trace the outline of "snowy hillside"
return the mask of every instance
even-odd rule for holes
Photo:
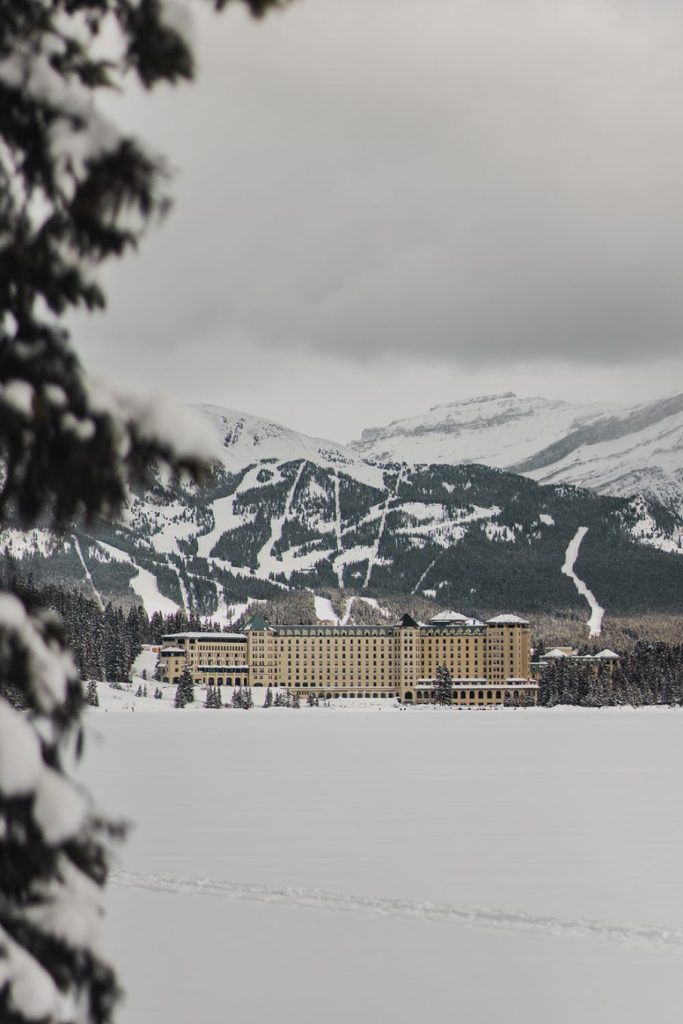
[[[382,485],[382,470],[367,463],[365,459],[356,452],[333,441],[310,437],[263,418],[211,405],[199,405],[194,407],[210,421],[223,443],[223,464],[227,472],[235,473],[256,462],[271,460],[281,463],[303,460],[317,466],[340,471],[355,479],[373,486]]]
[[[230,474],[219,466],[203,487],[161,480],[133,496],[126,519],[121,524],[79,525],[61,537],[37,529],[26,535],[11,529],[0,535],[0,544],[25,576],[32,572],[36,580],[77,587],[105,602],[112,597],[142,601],[148,611],[170,612],[182,607],[228,621],[248,602],[297,591],[357,593],[370,599],[409,594],[473,614],[513,609],[524,612],[572,608],[602,613],[680,610],[683,603],[683,521],[663,507],[643,499],[610,498],[564,485],[546,487],[524,477],[481,466],[376,466],[377,486],[371,486],[335,469],[300,458],[282,462],[269,457]],[[334,619],[324,602],[318,602],[320,619]]]
[[[641,493],[683,512],[683,394],[632,408],[608,404],[582,405],[536,398],[521,398],[509,393],[436,406],[423,416],[393,422],[385,427],[368,429],[350,447],[358,453],[377,462],[440,463],[480,463],[522,473],[544,483],[569,483],[592,488],[601,493],[625,496]]]
[[[651,475],[659,471],[675,481],[676,423],[682,415],[671,403],[668,417],[657,419],[652,408],[605,417],[605,410],[586,407],[580,412],[565,403],[518,400],[509,395],[432,411],[430,424],[392,427],[403,462],[369,464],[358,452],[292,431],[266,420],[208,406],[199,409],[217,433],[224,455],[202,487],[159,477],[146,489],[134,492],[123,523],[75,526],[61,536],[40,528],[24,532],[10,527],[0,534],[0,545],[25,576],[82,589],[104,602],[113,597],[142,601],[148,612],[171,612],[183,607],[228,621],[249,602],[296,590],[355,592],[375,600],[386,595],[413,595],[474,614],[512,608],[523,611],[576,608],[603,612],[679,611],[683,602],[683,520],[673,501],[668,509],[646,498],[607,497],[560,482],[562,475],[580,477],[579,457],[596,488],[603,483],[607,456],[628,463],[627,444],[640,437]],[[446,463],[446,441],[453,447],[459,437],[462,459],[520,460],[529,476],[552,481],[552,485],[482,465]],[[405,448],[417,455],[419,448],[435,465],[409,464]],[[664,459],[664,421],[669,423],[670,454]],[[618,434],[627,421],[631,429],[628,439]],[[592,465],[589,450],[603,453]]]

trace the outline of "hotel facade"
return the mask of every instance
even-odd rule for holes
[[[444,666],[453,679],[453,704],[467,705],[537,704],[538,683],[530,678],[530,623],[514,615],[501,615],[484,622],[452,612],[442,612],[423,625],[406,615],[395,625],[272,625],[260,616],[254,616],[243,633],[177,633],[164,636],[159,658],[161,680],[173,684],[187,665],[196,684],[282,688],[292,692],[313,693],[321,699],[396,699],[405,703],[430,703],[434,698],[437,668]]]

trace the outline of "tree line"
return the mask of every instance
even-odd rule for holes
[[[56,612],[61,621],[65,640],[72,653],[81,678],[117,682],[128,682],[132,667],[144,644],[160,644],[163,634],[188,631],[221,631],[221,624],[205,622],[197,613],[180,611],[165,616],[156,611],[150,618],[141,604],[126,608],[110,603],[102,607],[94,600],[77,591],[68,590],[58,585],[36,586],[30,576],[25,582],[12,578],[10,589],[31,609]]]
[[[638,641],[630,652],[623,654],[620,661],[611,672],[607,664],[600,665],[596,671],[594,665],[571,659],[556,659],[544,668],[540,681],[539,704],[550,707],[562,704],[587,707],[660,705],[677,706],[683,705],[683,644],[670,644],[663,642]]]

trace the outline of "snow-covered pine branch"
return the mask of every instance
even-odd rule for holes
[[[193,60],[187,32],[189,3],[167,0],[0,0],[0,524],[11,508],[27,524],[42,515],[59,524],[77,514],[115,514],[124,503],[129,483],[142,479],[157,462],[197,476],[214,453],[206,434],[158,402],[144,404],[112,395],[88,380],[61,323],[70,308],[101,308],[106,300],[95,271],[108,258],[121,256],[137,245],[148,222],[168,209],[167,178],[162,159],[100,113],[95,101],[101,89],[124,89],[133,76],[144,88],[193,77]],[[107,874],[109,840],[118,830],[95,816],[89,799],[66,775],[63,762],[72,744],[79,745],[83,690],[56,619],[28,609],[15,595],[0,595],[0,1018],[4,1024],[108,1024],[119,993],[115,974],[99,953],[100,892]],[[279,0],[212,0],[216,10],[240,1],[255,17],[284,4]]]
[[[107,1020],[117,994],[114,972],[99,953],[99,923],[102,915],[101,887],[106,877],[109,842],[117,830],[98,819],[88,796],[64,773],[64,759],[80,741],[79,719],[84,697],[73,659],[64,646],[60,622],[52,613],[29,613],[18,598],[5,593],[0,598],[0,881],[0,1018],[5,1022],[32,1020]]]

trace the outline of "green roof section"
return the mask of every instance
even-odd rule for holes
[[[270,623],[263,616],[256,612],[249,620],[245,626],[244,629],[248,631],[255,630],[267,630],[271,628]]]

